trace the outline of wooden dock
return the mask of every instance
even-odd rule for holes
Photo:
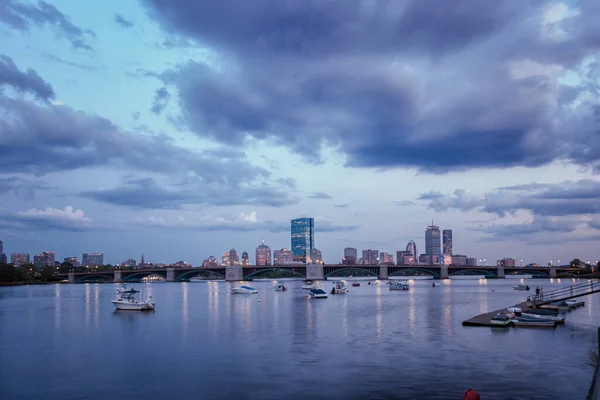
[[[492,325],[489,321],[493,318],[499,313],[508,313],[507,308],[511,308],[509,307],[478,315],[468,320],[462,321],[462,326],[469,326],[492,327],[499,327],[499,325]],[[523,302],[514,306],[521,308],[524,313],[529,309],[528,302]]]

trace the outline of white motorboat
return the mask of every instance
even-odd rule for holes
[[[565,320],[565,317],[561,317],[548,315],[542,315],[527,313],[523,313],[521,314],[521,318],[522,320],[533,321],[552,321],[557,323],[558,324],[564,324]]]
[[[326,298],[328,297],[327,293],[323,290],[319,288],[314,288],[316,289],[310,289],[309,292],[309,296],[312,298]]]
[[[331,294],[346,294],[348,290],[344,282],[342,281],[335,281],[334,284],[334,286],[331,291]]]
[[[256,289],[245,285],[238,288],[232,288],[231,291],[232,294],[257,294],[258,292]]]
[[[520,291],[530,290],[530,287],[527,285],[520,284],[518,285],[513,287],[514,290],[522,290]]]
[[[510,326],[512,321],[508,315],[502,313],[498,313],[495,317],[490,320],[490,324],[505,327]]]
[[[274,286],[274,290],[277,291],[287,291],[288,289],[284,284],[283,282],[276,282],[278,283]]]
[[[134,289],[130,289],[124,286],[117,289],[117,295],[116,299],[111,302],[115,305],[117,310],[140,310],[138,311],[155,310],[155,304],[152,300],[152,296],[150,294],[145,301],[140,301],[138,297],[139,291]]]
[[[314,281],[310,280],[304,280],[302,284],[302,289],[312,289],[316,287],[316,285]]]
[[[378,281],[368,281],[367,285],[377,285],[378,283]]]
[[[535,321],[527,319],[517,318],[516,318],[512,321],[515,326],[520,327],[528,327],[551,328],[555,328],[557,324],[555,321]]]
[[[569,306],[573,308],[586,305],[584,301],[572,300],[565,300],[565,303]]]
[[[391,284],[390,282],[389,289],[392,290],[401,290],[405,291],[410,289],[409,288],[408,284],[400,282],[392,282]]]

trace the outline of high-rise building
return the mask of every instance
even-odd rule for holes
[[[135,267],[137,264],[135,259],[130,258],[120,263],[120,266],[123,267]]]
[[[35,255],[34,258],[34,263],[37,268],[48,267],[46,266],[54,267],[55,265],[55,252],[43,252],[43,253]]]
[[[347,265],[353,265],[357,264],[358,260],[358,252],[356,248],[352,248],[350,247],[344,249],[344,256],[342,260],[342,264]]]
[[[215,268],[219,266],[218,260],[214,257],[213,256],[209,256],[208,258],[204,260],[202,266],[205,267],[211,268]]]
[[[30,264],[30,257],[29,253],[12,253],[11,256],[11,263],[16,267],[26,264]]]
[[[223,253],[222,254],[222,266],[231,266],[230,259],[230,254],[229,252],[225,252]]]
[[[411,251],[397,251],[396,254],[396,264],[399,265],[412,265],[416,263],[417,262],[417,258],[415,258]]]
[[[315,248],[313,248],[310,255],[310,262],[313,264],[321,264],[323,263],[322,256],[322,252],[319,250]]]
[[[392,254],[384,252],[381,252],[379,255],[380,263],[384,265],[394,265],[393,256]]]
[[[477,266],[477,258],[473,257],[468,257],[466,263],[468,266]]]
[[[314,218],[304,218],[300,218],[291,220],[291,250],[293,254],[293,260],[297,262],[307,263],[307,262],[310,257],[310,253],[314,246]]]
[[[262,244],[257,247],[256,252],[256,257],[255,262],[257,266],[270,266],[271,264],[271,250],[269,246],[265,245],[264,241],[262,241]]]
[[[441,255],[441,242],[440,231],[439,226],[431,225],[427,227],[425,234],[425,244],[426,250],[425,254],[436,257]],[[432,263],[435,262],[435,259],[432,259]]]
[[[241,258],[242,262],[241,261],[242,266],[247,267],[249,264],[249,256],[247,252],[245,250],[242,254]]]
[[[443,254],[446,256],[451,256],[453,253],[453,251],[452,230],[449,229],[443,230]]]
[[[2,253],[0,253],[0,264],[8,264],[8,259],[6,254]]]
[[[237,252],[233,247],[229,252],[229,262],[231,266],[239,265],[239,256]]]
[[[81,266],[86,267],[93,267],[100,266],[104,265],[103,253],[83,253],[82,256],[82,261]]]
[[[410,240],[407,245],[406,247],[406,251],[410,253],[415,259],[416,260],[418,256],[417,248],[416,243],[412,240]]]
[[[363,264],[370,265],[377,265],[379,262],[379,250],[368,249],[362,251],[362,256]]]
[[[288,248],[284,248],[280,250],[276,250],[273,252],[274,258],[274,265],[288,265],[293,263],[294,261],[294,257],[293,252],[287,249]]]
[[[0,253],[3,253],[3,241],[0,240]]]
[[[77,258],[78,257],[67,257],[66,259],[65,257],[63,262],[65,262],[71,264],[73,266],[79,266],[79,262]]]

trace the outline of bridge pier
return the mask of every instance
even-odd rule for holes
[[[309,280],[323,280],[325,279],[324,274],[324,268],[322,264],[307,264],[306,269],[306,279]]]
[[[167,282],[175,282],[175,272],[174,268],[167,268],[166,279]]]
[[[446,265],[441,265],[440,268],[440,278],[443,279],[449,279],[449,273],[448,266]]]
[[[556,278],[557,276],[557,272],[556,268],[550,268],[549,273],[550,278]]]
[[[230,266],[226,267],[226,276],[225,280],[228,281],[242,281],[244,277],[243,274],[243,267],[241,266]]]
[[[75,274],[73,272],[69,272],[68,275],[68,283],[73,283],[77,282],[75,280]]]
[[[112,273],[114,274],[113,281],[115,283],[121,283],[122,281],[121,270],[116,270]]]
[[[502,266],[497,266],[497,278],[505,278],[505,274],[504,267]]]
[[[389,278],[389,274],[388,267],[387,265],[380,265],[379,268],[379,279],[386,280]]]

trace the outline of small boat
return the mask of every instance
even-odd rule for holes
[[[516,318],[512,320],[513,324],[518,327],[536,327],[551,328],[555,328],[557,324],[556,323],[555,321],[534,321],[520,318]]]
[[[502,313],[498,313],[495,317],[490,320],[490,324],[499,326],[506,327],[510,326],[512,322],[509,316],[505,314]]]
[[[302,284],[302,289],[311,289],[315,288],[315,282],[311,280],[304,280]]]
[[[238,288],[232,288],[231,290],[232,294],[257,294],[258,292],[256,289],[248,286],[245,286],[245,285]]]
[[[539,309],[529,309],[527,312],[527,313],[532,314],[546,316],[557,316],[558,314],[558,312],[552,309],[547,309],[541,308]]]
[[[331,294],[346,294],[347,292],[347,288],[344,282],[342,281],[336,281],[335,283],[334,281],[334,286],[331,291]]]
[[[353,282],[352,285],[354,287],[360,287],[360,283],[358,282]]]
[[[566,318],[562,317],[546,315],[541,315],[526,313],[522,313],[521,315],[521,319],[525,320],[538,321],[546,321],[555,322],[558,324],[564,324]]]
[[[140,291],[133,289],[129,289],[125,286],[117,289],[117,295],[116,299],[111,302],[115,305],[117,310],[140,310],[138,311],[155,310],[155,304],[152,300],[152,295],[148,296],[145,301],[140,301],[137,295]]]
[[[403,283],[399,282],[391,282],[390,285],[389,289],[392,290],[401,290],[405,291],[410,289],[409,288],[408,284]]]
[[[517,314],[515,315],[520,315],[522,313],[522,309],[520,307],[516,306],[512,306],[512,307],[507,308],[507,312]]]
[[[518,285],[513,287],[514,290],[522,290],[520,291],[526,290],[530,290],[530,287],[527,285],[520,284]]]
[[[576,300],[565,300],[565,303],[573,308],[586,305],[585,304],[585,302]]]
[[[288,290],[286,286],[281,282],[277,282],[277,283],[274,288],[275,291],[286,291]]]
[[[366,284],[371,285],[376,285],[379,283],[376,281],[368,281],[368,283]]]
[[[555,304],[558,310],[563,311],[567,311],[573,309],[571,308],[575,308],[576,307],[570,304],[566,302],[568,301],[559,301],[561,302],[552,303]]]
[[[309,296],[312,298],[326,298],[328,297],[327,293],[323,290],[319,288],[314,288],[309,290]]]

